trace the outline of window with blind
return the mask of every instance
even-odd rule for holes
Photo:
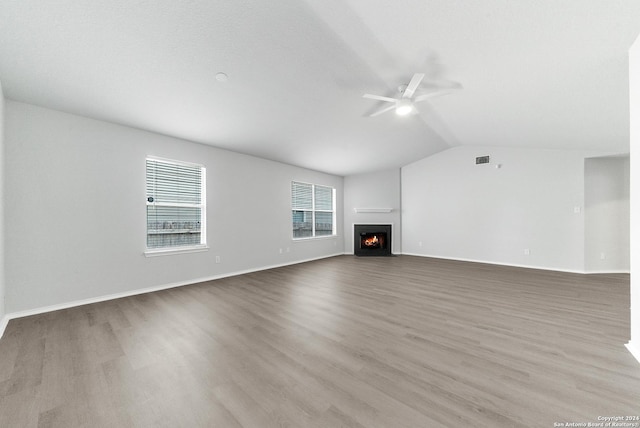
[[[206,248],[205,219],[205,168],[201,165],[151,158],[146,159],[146,186],[147,252],[159,252],[165,250],[186,250]]]
[[[318,237],[335,235],[335,189],[331,187],[298,182],[293,181],[291,186],[292,200],[292,216],[293,238],[298,239]]]

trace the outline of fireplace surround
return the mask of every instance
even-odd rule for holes
[[[357,256],[392,256],[391,245],[391,236],[392,226],[389,224],[354,224],[354,254]]]

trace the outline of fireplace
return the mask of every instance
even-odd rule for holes
[[[354,224],[354,254],[358,256],[391,256],[391,224],[384,225],[376,224]]]

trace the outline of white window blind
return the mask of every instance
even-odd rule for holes
[[[204,221],[205,217],[205,168],[200,165],[172,161],[147,158],[146,163],[147,249],[182,248],[196,247],[205,245]]]
[[[292,219],[293,239],[309,238],[333,235],[335,234],[335,189],[330,187],[298,182],[293,181],[291,189],[292,201]]]

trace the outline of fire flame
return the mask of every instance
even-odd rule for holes
[[[373,246],[378,244],[379,243],[378,238],[375,234],[373,237],[365,239],[363,243],[364,243],[365,246]]]

